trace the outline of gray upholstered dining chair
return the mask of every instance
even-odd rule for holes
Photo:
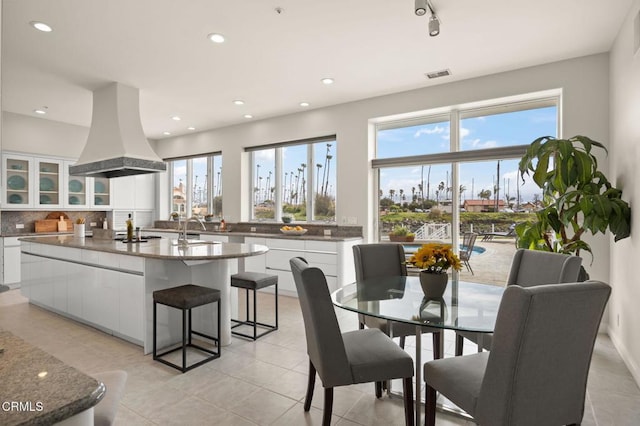
[[[582,421],[587,380],[594,344],[603,312],[611,291],[609,285],[596,281],[523,287],[515,285],[507,287],[499,308],[491,351],[431,361],[424,364],[424,377],[426,384],[426,402],[425,425],[433,426],[435,422],[436,391],[440,393],[471,415],[477,424],[498,426],[577,425]]]
[[[517,249],[513,258],[506,285],[516,285],[527,287],[545,284],[552,284],[576,282],[580,271],[582,259],[577,256],[548,252],[523,249]],[[462,331],[458,331],[456,335],[455,352],[457,356],[462,355],[464,338],[482,346],[478,349],[491,349],[492,334],[484,334],[481,340],[477,333]]]
[[[370,278],[390,276],[407,276],[406,258],[402,244],[392,243],[374,243],[353,245],[354,262],[357,282]],[[366,327],[379,329],[386,334],[400,338],[400,347],[404,348],[406,337],[415,335],[416,330],[414,325],[400,322],[393,322],[389,331],[389,321],[370,316],[359,314],[360,329]],[[440,329],[431,327],[422,327],[422,333],[433,333],[433,348],[434,358],[440,358],[442,353],[440,346]]]
[[[304,410],[309,412],[313,395],[316,373],[320,376],[324,390],[323,426],[330,425],[332,411],[334,387],[360,383],[377,382],[401,378],[403,382],[405,421],[406,425],[414,425],[413,396],[413,384],[414,366],[412,357],[401,349],[387,336],[377,329],[358,330],[341,333],[331,300],[325,276],[319,268],[309,267],[305,259],[297,257],[289,260],[299,298],[305,330],[309,360],[309,375]]]

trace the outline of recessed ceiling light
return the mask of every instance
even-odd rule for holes
[[[301,102],[299,105],[302,107],[308,107],[310,104],[307,102]]]
[[[163,135],[167,136],[171,135],[171,133],[167,131],[165,131],[164,130]]]
[[[250,114],[245,114],[243,117],[247,119],[250,119],[254,117]]]
[[[243,105],[246,103],[243,100],[239,99],[235,100],[232,102],[236,105]]]
[[[334,79],[332,78],[325,78],[321,79],[321,82],[326,85],[329,85],[334,83]]]
[[[176,121],[180,121],[181,119],[181,117],[177,116],[172,116],[172,118],[171,116],[172,120]]]
[[[216,33],[212,33],[207,36],[209,40],[215,43],[222,43],[225,41],[225,37],[221,34]]]
[[[32,22],[28,23],[36,29],[43,32],[50,32],[53,30],[52,27],[45,23],[37,21],[30,21]]]
[[[45,106],[41,108],[34,109],[33,112],[40,115],[43,115],[47,113],[47,107]]]
[[[196,130],[196,128],[192,126],[190,126],[186,129],[191,131]]]

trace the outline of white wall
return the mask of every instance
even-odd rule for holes
[[[78,158],[86,142],[89,131],[86,127],[74,125],[7,112],[2,112],[2,150],[74,158]]]
[[[609,136],[608,119],[608,54],[601,54],[463,81],[369,99],[351,103],[253,122],[235,126],[157,141],[154,148],[162,158],[222,150],[223,156],[224,213],[231,221],[246,220],[249,216],[248,156],[242,152],[244,147],[332,134],[337,134],[337,218],[340,223],[346,217],[356,217],[358,224],[363,226],[367,238],[372,235],[374,196],[370,163],[373,153],[370,141],[369,120],[380,117],[559,88],[563,90],[563,136],[571,136],[582,133],[606,144]],[[607,237],[600,237],[591,242],[596,258],[591,266],[589,257],[584,261],[593,278],[607,280],[609,266]],[[607,172],[606,160],[602,171]]]
[[[640,50],[634,54],[634,37],[640,37],[640,28],[634,28],[634,21],[640,12],[640,0],[635,0],[614,44],[610,54],[610,120],[611,134],[610,157],[611,179],[614,184],[623,188],[625,196],[632,206],[632,236],[617,243],[611,243],[611,264],[610,279],[613,289],[609,307],[610,319],[609,334],[622,357],[634,376],[636,382],[640,384],[640,311],[638,304],[640,297],[637,262],[640,257],[640,239],[637,228],[640,223],[640,206],[633,201],[640,200],[640,175],[638,168],[640,161]],[[640,22],[635,23],[640,27]]]

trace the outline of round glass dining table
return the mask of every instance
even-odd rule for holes
[[[370,278],[349,284],[333,292],[331,296],[334,305],[347,310],[388,320],[393,335],[393,321],[416,325],[416,389],[415,393],[416,403],[416,424],[420,424],[421,391],[421,333],[424,326],[459,331],[478,332],[480,340],[483,333],[493,332],[499,306],[505,287],[450,279],[442,297],[432,297],[424,293],[417,276],[393,276]]]

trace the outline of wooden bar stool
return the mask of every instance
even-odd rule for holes
[[[231,287],[242,288],[246,290],[246,318],[244,321],[236,319],[230,319],[236,324],[232,326],[232,334],[238,336],[245,337],[254,340],[278,329],[278,276],[255,272],[242,272],[231,276]],[[275,325],[258,322],[257,317],[256,291],[270,286],[275,286]],[[252,335],[242,333],[233,329],[244,325],[250,326],[254,329]],[[249,291],[253,291],[253,319],[250,319]],[[257,330],[258,326],[267,330],[257,335]]]
[[[220,291],[206,287],[190,284],[161,290],[153,291],[153,359],[179,370],[183,373],[221,356],[221,348],[219,339],[221,331]],[[182,343],[179,347],[157,354],[157,321],[156,316],[158,303],[182,310]],[[191,312],[192,308],[204,305],[217,302],[217,337],[211,336],[192,330]],[[187,347],[191,347],[212,355],[189,366],[186,365]],[[197,335],[215,341],[217,348],[217,352],[192,343],[192,335]],[[160,357],[182,349],[182,366],[177,365]]]

